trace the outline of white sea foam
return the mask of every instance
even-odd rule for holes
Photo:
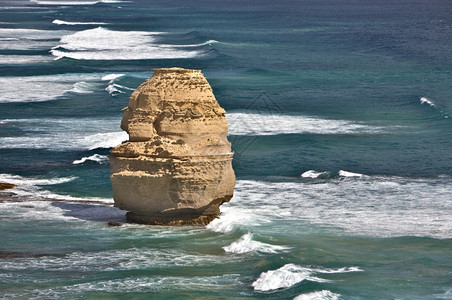
[[[180,45],[161,45],[161,47],[171,47],[180,48],[195,47],[199,47],[214,44],[219,42],[215,40],[208,40],[208,41],[201,43],[196,44]]]
[[[286,250],[289,248],[283,246],[277,245],[273,245],[252,240],[253,236],[249,231],[248,233],[242,236],[239,240],[232,243],[231,245],[223,247],[224,251],[231,253],[240,254],[252,252],[273,253],[277,253],[277,252]]]
[[[58,44],[58,39],[62,36],[70,33],[70,31],[56,30],[40,30],[36,29],[14,28],[0,28],[0,50],[47,50],[54,46]]]
[[[248,113],[238,112],[234,112],[226,114],[229,125],[229,135],[267,135],[290,134],[353,134],[364,133],[368,134],[385,132],[382,127],[367,125],[352,121],[327,119],[309,116],[295,115],[271,114]]]
[[[107,162],[108,160],[108,156],[105,155],[95,154],[88,157],[82,157],[81,159],[73,161],[73,164],[82,164],[87,161],[91,161],[96,162],[101,164]]]
[[[107,29],[99,26],[98,28],[85,30],[61,37],[60,44],[52,49],[51,53],[58,58],[65,57],[81,60],[129,60],[152,59],[162,59],[191,58],[199,56],[202,52],[195,50],[189,50],[176,49],[176,47],[163,47],[157,43],[157,37],[163,33],[155,32],[131,31],[116,31]]]
[[[338,176],[347,177],[362,177],[365,175],[361,174],[352,172],[341,170],[340,170],[338,174],[340,175]]]
[[[103,76],[101,80],[104,81],[109,81],[109,85],[104,89],[111,95],[114,96],[125,93],[124,90],[131,90],[133,91],[134,89],[121,85],[116,83],[116,80],[123,77],[126,74],[109,74],[104,76]]]
[[[111,148],[128,139],[127,133],[123,131],[116,131],[119,125],[117,118],[92,118],[72,119],[13,119],[1,120],[5,123],[1,126],[13,126],[16,128],[22,128],[26,131],[31,131],[29,135],[24,136],[4,137],[0,137],[0,149],[13,149],[17,148],[38,149],[51,149],[55,151],[72,149],[89,150],[100,148]]]
[[[98,84],[82,81],[74,84],[72,89],[69,90],[69,93],[70,92],[78,94],[89,94],[94,93],[94,89],[98,86]]]
[[[258,226],[260,222],[265,222],[265,218],[259,218],[259,216],[255,214],[250,214],[248,210],[228,206],[227,203],[224,205],[222,205],[222,210],[220,217],[215,219],[206,226],[206,228],[215,232],[222,233],[229,233],[243,226]]]
[[[301,177],[304,178],[310,178],[314,179],[321,178],[329,178],[331,173],[326,171],[324,172],[318,172],[314,170],[308,170],[301,174]]]
[[[71,25],[69,26],[78,25],[106,25],[109,23],[99,22],[70,22],[57,19],[56,19],[51,23],[58,25]]]
[[[46,5],[67,6],[74,6],[93,5],[99,3],[120,3],[124,1],[116,0],[65,0],[29,0],[32,2],[41,5]]]
[[[21,176],[8,174],[0,174],[0,181],[5,182],[6,182],[17,185],[23,187],[43,186],[50,185],[56,185],[58,184],[70,182],[78,178],[76,177],[51,178],[26,178]]]
[[[101,74],[88,74],[64,74],[54,75],[32,76],[6,77],[0,77],[0,103],[15,102],[36,102],[54,100],[61,98],[67,92],[84,93],[88,93],[97,89],[100,85],[94,84],[88,81],[100,80]]]
[[[16,64],[31,64],[40,63],[53,60],[51,59],[53,58],[49,56],[35,55],[0,55],[0,64],[9,64],[7,65]]]
[[[104,76],[102,76],[101,80],[104,81],[108,81],[113,82],[114,80],[122,77],[126,75],[125,74],[119,73],[120,74],[116,73],[111,73],[113,74],[108,74]]]
[[[256,291],[268,291],[290,287],[304,280],[318,282],[328,282],[329,280],[317,277],[316,274],[323,274],[344,273],[362,271],[362,270],[356,267],[333,269],[317,268],[303,267],[293,264],[287,264],[276,270],[272,270],[261,273],[258,279],[252,283],[252,285]]]
[[[238,180],[232,200],[222,206],[222,210],[228,213],[218,219],[209,227],[220,232],[229,232],[237,228],[244,230],[255,231],[255,226],[269,224],[278,224],[281,220],[301,226],[300,231],[307,227],[356,235],[384,237],[411,236],[442,238],[452,238],[452,197],[452,178],[448,177],[431,178],[427,179],[377,176],[355,177],[335,177],[320,181],[303,180],[284,182]],[[241,217],[248,217],[245,223],[241,223]],[[270,233],[272,227],[267,226]],[[240,214],[235,217],[235,211]]]
[[[88,197],[75,197],[68,195],[57,194],[42,188],[44,186],[61,184],[73,181],[77,179],[77,177],[48,178],[34,177],[24,177],[16,175],[6,174],[0,174],[0,181],[17,185],[13,188],[7,190],[21,197],[21,201],[33,201],[45,199],[53,199],[65,201],[81,202],[86,201],[92,201],[110,204],[114,201],[110,198]]]
[[[9,262],[1,266],[8,270],[42,270],[65,271],[108,271],[131,270],[151,270],[156,268],[171,267],[184,267],[222,265],[226,263],[234,262],[234,257],[213,255],[197,253],[187,253],[180,249],[158,249],[157,248],[134,248],[89,252],[74,252],[62,257],[44,257],[38,260],[32,258],[27,261],[22,261],[21,263]],[[95,210],[97,206],[89,205],[74,207],[74,205],[62,203],[62,205],[54,206],[61,209],[54,212],[60,215],[69,208],[78,209],[91,208]],[[33,205],[38,204],[33,201]],[[71,217],[68,213],[66,217]],[[44,203],[41,207],[45,208]],[[150,238],[148,233],[147,238]]]
[[[2,294],[7,299],[29,299],[33,298],[46,299],[70,299],[75,294],[104,293],[108,294],[139,293],[143,293],[152,294],[165,292],[170,293],[186,294],[191,291],[207,291],[215,293],[217,295],[224,291],[225,286],[233,287],[237,284],[240,274],[227,274],[216,276],[172,276],[158,275],[142,276],[140,275],[114,279],[104,279],[92,280],[86,282],[48,287],[48,284],[40,285],[40,288],[28,289],[23,289],[19,291],[9,291]],[[42,282],[43,278],[33,279]],[[86,259],[81,256],[80,261]],[[143,269],[140,265],[137,269]]]
[[[84,140],[88,146],[88,149],[91,150],[99,148],[112,148],[120,144],[124,141],[128,139],[128,135],[126,132],[122,131],[120,132],[115,132],[99,133],[92,135],[84,137]]]
[[[431,106],[432,107],[436,107],[436,106],[429,98],[425,97],[421,97],[420,99],[420,103],[423,104],[427,104]]]
[[[259,291],[269,291],[278,289],[283,288],[287,288],[292,286],[300,282],[305,280],[317,282],[327,282],[328,280],[313,276],[315,271],[309,268],[303,267],[297,265],[291,264],[287,264],[282,267],[276,270],[272,270],[265,272],[261,273],[258,279],[252,283],[254,290]]]
[[[124,90],[134,90],[134,89],[121,85],[113,83],[114,84],[109,84],[105,89],[110,95],[114,96],[116,95],[125,93]]]
[[[334,293],[328,290],[321,290],[323,291],[319,291],[303,294],[302,294],[294,298],[294,300],[337,300],[339,299],[341,295],[336,293]]]

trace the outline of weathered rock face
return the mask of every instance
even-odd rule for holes
[[[110,158],[111,168],[111,180],[114,194],[115,206],[128,211],[127,217],[129,221],[141,223],[174,225],[183,224],[206,224],[219,215],[219,206],[232,198],[235,182],[235,176],[232,167],[232,157],[231,146],[227,139],[228,127],[224,109],[220,107],[213,94],[212,89],[200,70],[190,70],[177,68],[154,69],[154,75],[134,91],[129,100],[129,105],[125,108],[121,126],[129,135],[129,140],[112,149]]]

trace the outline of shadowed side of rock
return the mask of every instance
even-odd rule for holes
[[[116,206],[129,212],[126,217],[132,222],[163,225],[206,224],[219,215],[219,206],[232,198],[235,182],[235,176],[232,166],[232,157],[231,146],[227,139],[228,128],[224,109],[220,107],[214,96],[211,88],[201,71],[176,68],[155,69],[153,76],[147,80],[131,95],[128,107],[125,108],[121,128],[129,133],[129,140],[111,150],[111,178]]]

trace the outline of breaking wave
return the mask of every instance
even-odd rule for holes
[[[94,93],[94,90],[93,90],[97,85],[94,83],[90,83],[82,81],[74,84],[72,89],[68,91],[70,92],[78,94],[89,94]]]
[[[426,97],[421,97],[420,100],[421,105],[425,105],[424,104],[428,105],[433,108],[437,110],[445,119],[448,119],[449,117],[447,113],[448,112],[443,111],[443,110],[438,108],[436,104],[430,99]]]
[[[330,281],[313,275],[320,274],[358,272],[363,270],[356,267],[349,268],[331,269],[313,268],[303,267],[293,264],[287,264],[276,270],[272,270],[261,273],[258,279],[252,283],[254,290],[259,291],[268,291],[291,287],[292,286],[302,281],[325,282]]]
[[[101,76],[100,74],[61,74],[59,75],[25,76],[15,77],[0,77],[0,103],[17,102],[36,102],[56,100],[62,97],[65,93],[70,92],[80,94],[91,93],[98,85],[87,81],[92,81],[99,80]]]
[[[274,245],[268,244],[257,241],[252,240],[253,236],[249,231],[248,233],[244,235],[238,240],[232,243],[231,245],[223,247],[224,251],[230,253],[240,254],[252,252],[273,253],[277,253],[277,252],[286,250],[289,248],[284,246]]]
[[[63,36],[60,41],[60,45],[53,47],[50,53],[58,58],[65,57],[80,60],[130,60],[153,59],[167,59],[192,58],[200,56],[204,53],[199,50],[188,50],[176,49],[184,45],[159,45],[157,42],[158,36],[164,34],[160,32],[126,31],[117,31],[111,30],[101,27],[80,31],[72,34]]]
[[[338,176],[347,177],[362,177],[365,175],[358,173],[350,172],[348,171],[340,170],[338,174],[340,175]]]
[[[77,202],[84,202],[88,201],[95,202],[99,202],[109,204],[113,203],[113,199],[109,198],[91,197],[75,197],[68,195],[62,195],[43,189],[42,186],[56,185],[73,181],[77,179],[78,177],[47,178],[35,177],[24,177],[16,175],[6,174],[0,174],[0,181],[17,185],[13,188],[8,190],[8,192],[12,192],[19,197],[21,202],[26,201],[55,200]],[[47,218],[59,217],[57,215],[49,215]]]
[[[58,39],[64,35],[70,33],[70,31],[58,30],[41,30],[37,29],[15,28],[0,28],[0,50],[18,50],[22,51],[27,50],[47,50],[54,46],[58,44]]]
[[[109,23],[99,22],[70,22],[57,19],[56,19],[52,21],[53,24],[60,25],[71,25],[69,26],[76,25],[106,25]]]
[[[421,97],[420,99],[420,103],[423,104],[427,104],[431,106],[432,107],[436,107],[436,106],[431,100],[426,97]]]
[[[314,170],[308,170],[301,174],[300,177],[304,178],[317,179],[328,179],[338,177],[362,177],[366,175],[364,175],[359,173],[349,172],[350,171],[339,170],[337,173],[328,171],[319,172]]]
[[[53,59],[49,56],[37,55],[0,55],[0,64],[5,64],[9,65],[14,64],[31,64],[40,63],[48,61],[50,61]]]
[[[114,131],[117,127],[117,120],[113,119],[87,119],[12,119],[2,120],[4,126],[12,126],[16,128],[32,128],[36,131],[26,136],[4,137],[0,137],[0,149],[50,149],[54,151],[59,151],[72,149],[91,150],[99,148],[113,148],[129,138],[125,131]]]
[[[333,177],[327,180],[316,181],[306,180],[296,180],[285,182],[238,180],[235,189],[233,200],[222,205],[222,215],[207,226],[214,231],[226,233],[239,229],[249,231],[250,227],[265,226],[281,220],[295,222],[305,227],[313,227],[318,229],[361,236],[392,237],[405,236],[428,237],[443,239],[452,237],[450,229],[452,225],[452,200],[450,196],[452,183],[451,177],[425,178],[412,178],[364,175],[357,177]]]
[[[220,218],[215,219],[206,226],[206,228],[212,231],[220,233],[229,233],[243,226],[256,226],[265,219],[261,218],[258,222],[255,214],[251,214],[245,209],[236,208],[223,205],[221,214]]]
[[[331,172],[326,171],[324,172],[318,172],[314,170],[309,170],[301,174],[301,177],[304,178],[318,179],[322,179],[331,178]]]
[[[338,300],[341,295],[340,294],[334,293],[328,290],[321,290],[323,291],[319,291],[303,294],[302,294],[294,298],[294,300]]]
[[[105,155],[95,154],[88,157],[82,157],[81,159],[73,161],[73,164],[82,164],[86,162],[87,161],[92,161],[100,164],[104,163],[108,161],[108,156]]]
[[[294,115],[285,115],[250,113],[235,112],[226,114],[229,125],[229,135],[268,135],[291,134],[356,134],[361,133],[372,134],[384,132],[384,128],[376,126],[367,125],[352,121],[325,119],[310,116]]]
[[[124,1],[119,0],[77,0],[73,1],[69,0],[63,1],[65,0],[29,0],[33,3],[35,3],[41,5],[46,5],[67,6],[74,6],[93,5],[99,3],[120,3]]]

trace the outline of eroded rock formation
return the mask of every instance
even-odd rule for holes
[[[200,70],[192,70],[177,68],[154,69],[154,74],[133,92],[129,100],[129,105],[125,108],[121,126],[129,135],[129,140],[112,149],[110,158],[111,168],[111,180],[114,194],[115,206],[128,211],[127,216],[129,221],[138,223],[175,225],[184,224],[206,224],[219,215],[219,206],[232,198],[235,182],[235,176],[232,167],[232,157],[231,146],[227,139],[228,126],[224,109],[220,107],[213,94],[212,89]]]

